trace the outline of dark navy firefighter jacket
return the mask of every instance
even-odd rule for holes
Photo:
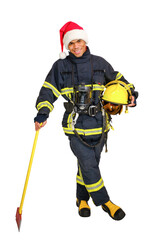
[[[54,107],[53,104],[58,98],[61,94],[67,100],[73,98],[73,70],[74,72],[74,84],[79,85],[82,83],[90,87],[93,81],[93,100],[92,104],[98,104],[100,96],[104,89],[106,84],[110,81],[117,79],[129,84],[120,72],[114,71],[112,67],[106,60],[101,57],[90,54],[89,47],[86,51],[82,57],[77,58],[71,53],[64,59],[60,59],[55,62],[49,72],[41,89],[36,103],[36,107],[38,111],[38,115],[35,119],[42,115],[48,117],[50,112],[52,111]],[[102,131],[102,124],[103,120],[101,110],[94,116],[90,116],[86,114],[79,114],[75,126],[75,128],[79,135],[85,139],[93,139],[97,140],[101,137]],[[70,136],[74,134],[72,126],[72,114],[65,111],[62,123],[63,129],[66,135]],[[135,93],[133,89],[131,89],[133,94]]]

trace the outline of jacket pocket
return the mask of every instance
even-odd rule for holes
[[[105,79],[105,74],[104,76],[105,70],[94,70],[93,73],[94,71],[93,78],[95,83],[100,85],[104,85]]]

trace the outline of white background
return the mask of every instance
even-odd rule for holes
[[[159,194],[159,140],[160,132],[158,115],[159,111],[159,68],[160,44],[159,25],[160,20],[159,13],[159,0],[114,0],[84,1],[18,0],[5,0],[0,3],[0,89],[0,101],[1,105],[0,122],[1,155],[0,166],[0,239],[6,240],[11,239],[20,239],[24,240],[41,238],[46,239],[107,239],[114,240],[121,239],[126,240],[151,238],[155,240],[160,238],[159,229],[159,217],[160,213],[159,206],[160,199]],[[51,114],[47,125],[40,132],[24,204],[23,209],[21,232],[18,232],[15,220],[15,214],[20,202],[34,138],[35,134],[33,120],[36,114],[35,104],[39,91],[52,64],[58,59],[60,50],[59,29],[68,21],[73,21],[84,27],[89,36],[89,46],[92,53],[103,57],[110,62],[114,69],[121,72],[129,82],[133,83],[140,94],[137,107],[130,109],[128,115],[124,114],[113,117],[114,131],[110,131],[108,145],[109,153],[103,152],[100,166],[103,179],[112,201],[123,208],[127,215],[121,222],[115,222],[99,207],[95,207],[91,200],[92,216],[86,219],[79,217],[75,203],[75,195],[77,162],[69,147],[69,143],[61,127],[61,123],[64,110],[62,97],[54,104],[55,108]]]

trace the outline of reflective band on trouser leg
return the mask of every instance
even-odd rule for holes
[[[77,175],[76,180],[77,183],[84,186],[85,185],[82,178],[81,177]]]
[[[104,188],[104,183],[102,179],[102,178],[97,182],[93,184],[85,184],[83,179],[82,174],[80,167],[79,166],[80,178],[79,176],[80,182],[84,184],[86,188],[89,193],[99,191],[103,186]]]
[[[87,189],[87,190],[89,193],[99,191],[103,186],[104,188],[104,183],[102,179],[102,177],[97,183],[89,185],[85,185]]]
[[[98,182],[97,182],[93,184],[85,184],[83,179],[82,174],[80,167],[79,166],[79,171],[80,177],[78,174],[77,177],[77,183],[81,185],[82,187],[84,186],[88,193],[91,197],[95,205],[98,206],[104,204],[104,203],[109,201],[109,197],[105,187],[104,188],[104,183],[101,177]]]
[[[90,197],[90,196],[86,188],[82,178],[79,176],[79,171],[78,171],[76,179],[77,185],[77,189],[76,193],[77,199],[82,200],[88,201]]]

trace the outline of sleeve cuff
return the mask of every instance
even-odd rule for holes
[[[47,120],[48,116],[47,114],[42,114],[38,113],[36,117],[34,118],[34,122],[42,123],[43,122]]]

